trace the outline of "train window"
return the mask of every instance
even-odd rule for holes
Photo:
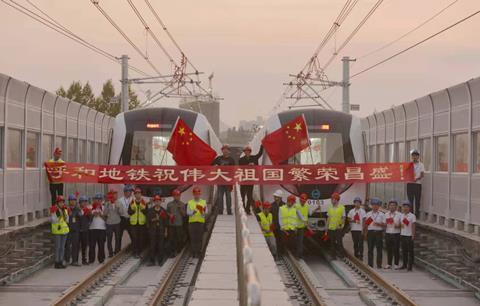
[[[68,141],[68,148],[67,161],[70,162],[75,162],[77,161],[76,156],[77,158],[77,140],[73,138],[69,138]]]
[[[48,161],[51,157],[52,159],[53,136],[51,135],[45,135],[45,133],[42,137],[42,157],[44,161]]]
[[[387,162],[394,162],[395,160],[395,155],[394,144],[392,143],[388,144],[387,144],[386,150],[387,148]]]
[[[405,156],[405,143],[403,142],[399,142],[397,145],[397,161],[400,162],[404,162],[406,161]],[[408,159],[407,159],[408,161],[410,160]]]
[[[378,162],[382,163],[385,162],[385,146],[384,144],[380,144],[378,147]]]
[[[480,173],[480,132],[476,132],[474,135],[474,146],[475,150],[474,157],[474,166],[475,164],[474,172]]]
[[[468,172],[468,134],[466,133],[461,133],[463,134],[458,134],[453,136],[454,144],[454,160],[455,162],[454,167],[454,171],[457,172]]]
[[[448,171],[449,167],[449,145],[448,136],[438,136],[440,137],[436,137],[436,171]]]
[[[421,156],[421,160],[424,164],[426,172],[431,170],[431,149],[432,151],[431,143],[431,139],[429,138],[424,138],[421,143],[422,144],[420,152]]]
[[[170,133],[159,131],[135,131],[132,144],[131,160],[129,164],[134,165],[175,165],[175,163],[170,152],[167,151],[167,147],[170,137]],[[303,155],[303,152],[299,154]]]
[[[22,159],[23,153],[22,155],[23,147],[22,142],[23,135],[22,131],[13,129],[8,129],[8,133],[7,135],[8,139],[7,161],[7,168],[22,168]]]
[[[340,163],[344,163],[344,157],[342,135],[339,133],[309,133],[311,144],[310,148],[308,148],[297,154],[289,160],[289,163],[300,164],[319,164]],[[167,140],[165,143],[165,149],[168,143]]]
[[[39,137],[38,133],[31,132],[27,132],[26,153],[26,167],[29,168],[37,168],[38,166],[38,141]]]

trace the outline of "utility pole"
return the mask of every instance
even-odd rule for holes
[[[342,58],[343,66],[343,81],[341,87],[342,85],[342,112],[346,113],[350,113],[350,62],[352,62],[356,60],[354,59],[350,59],[350,57],[346,56]]]
[[[122,85],[121,90],[121,112],[124,112],[129,110],[129,93],[128,86],[129,88],[128,71],[128,59],[129,59],[127,55],[122,55],[121,58],[122,75],[121,84]]]

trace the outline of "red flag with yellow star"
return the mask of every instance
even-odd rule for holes
[[[308,135],[308,131],[305,120],[303,115],[298,116],[298,117],[282,126],[282,127],[267,135],[265,137],[262,141],[263,146],[274,165],[286,160],[293,156],[299,152],[310,146],[310,141]]]
[[[216,152],[190,129],[183,120],[179,118],[172,133],[167,149],[173,155],[173,159],[176,161],[177,165],[191,165],[193,166],[210,165],[216,156]]]

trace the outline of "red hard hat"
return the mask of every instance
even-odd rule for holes
[[[172,196],[180,196],[181,194],[180,190],[176,189],[175,188],[172,192]]]
[[[198,187],[194,187],[192,191],[194,195],[195,194],[201,194],[201,189]]]
[[[62,149],[60,147],[56,147],[54,151],[54,154],[61,154],[62,153]]]
[[[161,195],[156,195],[153,197],[153,201],[160,201],[163,199],[159,196]]]
[[[134,191],[134,193],[141,193],[142,192],[141,188],[137,187],[136,187]]]
[[[271,208],[271,203],[267,202],[263,202],[263,208]]]
[[[308,199],[308,195],[304,193],[303,192],[300,196],[300,201],[302,201],[302,203],[306,202]]]
[[[331,198],[337,200],[337,201],[340,200],[340,194],[336,192],[332,194]]]
[[[289,195],[287,198],[287,202],[295,203],[294,202],[296,201],[296,197],[293,195]]]
[[[224,144],[221,148],[221,150],[227,149],[231,149],[230,148],[228,144]]]
[[[59,194],[56,198],[56,202],[55,200],[56,203],[63,202],[65,201],[64,197],[60,195]]]

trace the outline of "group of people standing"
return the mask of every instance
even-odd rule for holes
[[[137,258],[148,247],[148,265],[161,264],[167,256],[174,257],[182,248],[188,236],[190,237],[193,255],[199,257],[202,246],[202,237],[205,217],[208,212],[205,200],[201,199],[201,190],[197,187],[193,188],[193,199],[185,203],[180,200],[180,191],[176,189],[172,192],[172,200],[164,207],[162,198],[157,195],[149,199],[143,196],[141,189],[130,186],[124,186],[123,195],[119,200],[115,191],[109,191],[105,196],[100,193],[96,194],[91,201],[85,196],[69,195],[67,204],[62,195],[58,195],[50,209],[51,230],[55,240],[55,268],[64,268],[68,265],[79,266],[79,256],[83,265],[93,264],[96,258],[99,263],[103,263],[106,257],[105,250],[105,243],[108,251],[108,256],[112,257],[122,249],[122,238],[125,231],[130,235],[133,255]]]

